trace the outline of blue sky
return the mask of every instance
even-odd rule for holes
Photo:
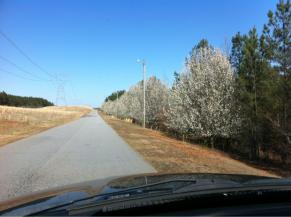
[[[141,79],[141,66],[136,63],[136,58],[145,58],[147,62],[148,76],[155,75],[166,83],[171,84],[173,77],[173,72],[181,70],[186,56],[194,45],[202,38],[207,38],[213,46],[222,48],[225,40],[229,40],[238,31],[245,33],[255,25],[260,31],[267,20],[267,10],[275,10],[276,0],[142,0],[9,0],[0,0],[0,30],[4,32],[36,62],[50,73],[57,73],[67,80],[65,91],[68,104],[84,104],[94,106],[99,106],[107,95],[118,89],[127,89]],[[0,58],[0,89],[12,94],[43,97],[55,102],[56,94],[56,85],[46,81],[33,81],[15,76],[1,70],[6,70],[26,78],[31,77]],[[42,78],[49,78],[46,74],[33,65],[2,37],[0,35],[0,55],[12,61],[22,68]]]

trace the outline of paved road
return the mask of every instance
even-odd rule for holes
[[[76,121],[46,131],[30,137],[10,144],[0,148],[0,200],[4,200],[16,196],[29,192],[53,187],[117,175],[125,175],[149,172],[155,172],[154,168],[143,160],[141,156],[128,146],[117,134],[111,127],[107,125],[97,113],[94,111],[89,114]]]

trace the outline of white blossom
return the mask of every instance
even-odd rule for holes
[[[239,120],[235,115],[239,113],[234,110],[234,76],[228,59],[220,51],[209,48],[202,48],[194,51],[188,60],[184,71],[180,73],[178,79],[170,90],[155,77],[150,77],[146,82],[146,124],[151,127],[156,127],[165,125],[171,130],[187,136],[196,137],[230,137],[237,131]],[[121,118],[132,118],[141,124],[143,117],[143,83],[141,82],[133,86],[117,100],[105,102],[102,106],[102,109],[109,114],[116,115]]]
[[[131,118],[141,123],[143,119],[143,84],[144,83],[140,82],[133,86],[124,94],[117,100],[113,101],[104,102],[101,109],[107,113],[112,115],[116,115],[121,118]],[[168,89],[160,80],[155,77],[150,77],[146,82],[146,124],[151,127],[157,127],[161,124],[164,117],[164,111],[169,102],[167,102],[168,96]]]
[[[234,89],[234,80],[231,66],[228,60],[219,50],[215,50],[208,48],[203,48],[196,51],[187,62],[185,71],[179,75],[179,81],[176,82],[170,92],[169,103],[169,108],[166,113],[167,121],[166,125],[171,129],[173,129],[185,135],[188,135],[196,137],[213,137],[217,136],[222,137],[230,137],[235,131],[237,122],[233,115]]]

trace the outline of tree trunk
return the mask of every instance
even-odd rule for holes
[[[211,148],[214,149],[214,138],[212,136],[210,139]]]

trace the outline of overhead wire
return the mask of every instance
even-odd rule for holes
[[[38,79],[40,80],[29,79],[31,78],[26,78],[22,76],[20,76],[10,71],[0,69],[0,70],[16,76],[21,77],[25,79],[36,81],[46,81],[50,82],[55,83],[59,86],[60,86],[60,82],[64,82],[63,80],[59,78],[57,74],[54,74],[50,73],[34,60],[21,48],[17,44],[14,40],[1,30],[0,31],[0,36],[1,36],[8,42],[23,56],[33,65],[48,76],[51,78],[49,79],[45,79],[36,74],[26,70],[19,66],[15,63],[7,58],[0,55],[0,59],[1,59],[7,62],[12,65],[19,70],[25,73]],[[71,84],[73,95],[76,96],[76,94],[73,87],[72,86],[74,85]]]
[[[1,71],[5,73],[7,73],[16,77],[27,80],[34,81],[43,81],[41,80],[37,80],[26,77],[23,76],[13,72],[7,70],[2,68],[0,68],[0,72]]]
[[[47,81],[49,82],[53,80],[51,80],[42,78],[29,71],[24,69],[12,61],[7,58],[2,56],[3,55],[0,55],[0,59],[1,59],[6,62],[10,64],[11,65],[12,65],[19,70],[27,74],[36,78],[40,81]]]
[[[24,56],[27,60],[41,71],[48,75],[49,76],[53,78],[54,78],[57,76],[50,73],[41,66],[35,61],[22,49],[5,33],[1,30],[0,31],[0,35],[10,43],[18,52]]]

